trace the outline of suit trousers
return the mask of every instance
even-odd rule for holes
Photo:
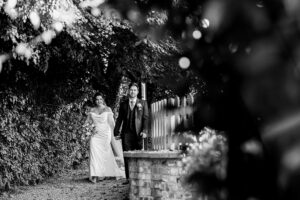
[[[140,150],[142,149],[142,145],[139,138],[136,133],[132,132],[127,132],[122,135],[122,143],[123,151]],[[129,176],[128,159],[126,158],[124,158],[125,170],[126,177],[128,180]]]

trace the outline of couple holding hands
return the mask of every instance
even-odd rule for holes
[[[90,138],[89,143],[89,180],[95,184],[97,180],[102,180],[106,177],[129,178],[128,165],[127,160],[123,161],[123,153],[120,147],[119,147],[115,138],[121,138],[122,142],[122,147],[124,151],[135,150],[141,150],[143,145],[143,138],[147,138],[148,119],[149,115],[147,102],[143,100],[138,99],[137,96],[139,92],[139,87],[135,82],[129,85],[129,99],[120,103],[119,111],[117,119],[115,124],[112,110],[105,103],[103,96],[99,93],[95,93],[94,100],[95,106],[91,108],[87,114],[87,119],[83,126],[93,125],[94,133]],[[122,168],[118,163],[125,164],[125,173]],[[121,126],[122,128],[120,133]]]

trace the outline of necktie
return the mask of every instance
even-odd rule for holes
[[[130,109],[132,110],[134,106],[134,101],[130,101]]]

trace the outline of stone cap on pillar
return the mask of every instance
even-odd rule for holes
[[[143,151],[137,150],[135,151],[124,151],[124,157],[129,158],[182,158],[183,156],[180,151],[167,151],[169,150],[162,151],[164,150],[158,151]]]

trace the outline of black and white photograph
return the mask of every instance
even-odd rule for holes
[[[0,200],[300,200],[300,1],[296,0],[0,0]]]

